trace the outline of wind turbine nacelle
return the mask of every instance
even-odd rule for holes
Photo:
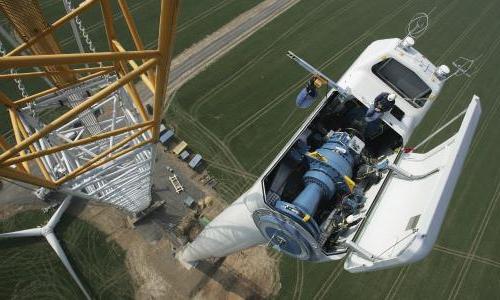
[[[414,48],[409,51],[401,47],[400,38],[374,41],[356,60],[340,79],[338,84],[293,53],[288,51],[288,56],[311,73],[313,77],[297,96],[296,103],[300,108],[310,106],[318,96],[313,79],[322,78],[331,89],[251,188],[206,226],[202,233],[179,254],[181,261],[192,263],[210,257],[221,257],[258,245],[266,244],[297,259],[319,262],[337,260],[347,257],[344,266],[349,272],[363,272],[388,268],[412,263],[425,257],[434,245],[481,114],[479,98],[474,96],[465,112],[459,131],[451,138],[426,153],[418,153],[401,151],[441,90],[445,80],[435,80],[436,67]],[[365,117],[375,98],[382,93],[403,93],[397,87],[400,82],[395,74],[403,74],[412,84],[412,90],[426,95],[428,101],[421,105],[399,95],[393,109],[374,121],[367,121]],[[383,169],[380,160],[387,160],[392,167],[391,171]]]

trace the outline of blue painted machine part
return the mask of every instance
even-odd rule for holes
[[[300,208],[309,215],[312,216],[316,211],[320,200],[321,200],[324,188],[314,182],[307,185],[306,187],[293,202],[294,205]]]
[[[281,215],[277,212],[266,209],[261,209],[254,212],[253,217],[256,224],[264,236],[269,240],[271,245],[276,249],[298,259],[305,260],[309,260],[313,255],[315,248],[313,245],[315,242],[314,238],[301,226],[297,226],[294,217],[290,217],[290,215]],[[289,203],[278,201],[277,205],[281,206]]]
[[[307,260],[312,258],[318,247],[313,245],[320,236],[320,229],[314,218],[321,201],[332,198],[337,191],[347,189],[343,176],[351,176],[356,153],[349,148],[350,136],[344,132],[335,132],[320,148],[306,156],[310,168],[303,176],[305,187],[292,203],[279,200],[275,202],[274,209],[278,213],[264,213],[254,214],[254,219],[261,232],[275,247],[284,252],[299,259]]]
[[[304,221],[304,218],[307,214],[299,207],[293,204],[287,202],[281,201],[277,201],[275,206],[276,210],[289,217],[297,223],[301,224],[303,228],[305,228],[312,236],[316,238],[319,236],[320,232],[319,226],[317,225],[315,221],[311,219],[310,221]]]
[[[335,193],[339,184],[342,186],[344,185],[344,176],[352,177],[352,166],[354,162],[353,152],[348,146],[350,139],[349,135],[343,132],[333,133],[333,136],[316,151],[316,155],[308,156],[309,162],[309,171],[304,174],[304,181],[306,186],[303,190],[292,203],[301,209],[312,217],[315,215],[319,202],[323,199],[330,199]]]
[[[296,106],[300,108],[306,108],[310,107],[316,98],[317,98],[317,94],[316,93],[310,94],[312,93],[308,92],[307,88],[303,88],[299,93],[297,96],[296,101]]]

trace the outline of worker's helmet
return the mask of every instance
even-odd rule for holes
[[[392,102],[393,101],[395,101],[396,97],[397,96],[393,93],[390,93],[387,97],[388,100]]]

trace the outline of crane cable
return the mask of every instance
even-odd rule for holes
[[[23,83],[21,79],[17,78],[15,78],[13,79],[16,84],[19,91],[22,97],[25,98],[29,96]],[[0,52],[1,56],[5,56],[6,54],[6,50],[2,41],[0,39]],[[10,74],[13,74],[11,75],[17,74],[17,71],[13,68],[10,69]]]
[[[84,39],[87,46],[90,51],[94,53],[96,52],[96,49],[84,25],[83,24],[81,19],[79,15],[75,15],[75,22],[80,33]],[[65,7],[68,13],[72,12],[74,9],[70,0],[64,0]],[[102,62],[99,62],[100,66],[102,66]]]

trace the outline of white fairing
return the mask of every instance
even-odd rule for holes
[[[415,175],[425,174],[437,169],[439,170],[422,179],[412,181],[391,176],[381,192],[365,223],[354,240],[351,249],[357,249],[349,254],[345,262],[345,269],[351,272],[364,272],[393,267],[414,262],[424,258],[431,250],[437,238],[450,200],[459,177],[481,114],[479,98],[475,95],[470,104],[457,134],[427,153],[421,154],[414,153],[404,154],[398,162],[397,166]]]
[[[252,218],[252,213],[257,209],[265,206],[262,200],[262,195],[258,193],[254,193],[250,190],[239,198],[209,223],[193,242],[187,245],[180,255],[179,260],[189,263],[212,257],[222,257],[267,242],[261,234]]]
[[[411,47],[405,50],[400,47],[401,39],[397,38],[393,38],[374,41],[365,49],[339,80],[338,84],[344,88],[348,89],[355,97],[368,107],[372,104],[374,99],[382,92],[386,92],[397,93],[375,75],[372,70],[373,66],[382,60],[388,58],[393,58],[403,65],[407,67],[417,74],[432,90],[429,99],[423,107],[417,108],[413,107],[398,94],[396,98],[396,104],[405,114],[401,121],[396,119],[392,114],[384,114],[382,119],[394,129],[403,139],[405,143],[409,141],[411,135],[432,105],[433,102],[439,94],[445,82],[438,79],[434,74],[436,68],[431,62],[415,49]]]

